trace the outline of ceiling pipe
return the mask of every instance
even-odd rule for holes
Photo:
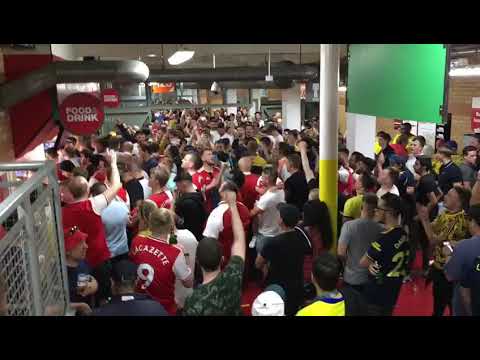
[[[145,82],[149,76],[149,69],[145,63],[135,60],[113,61],[62,61],[52,63],[40,69],[33,71],[18,79],[0,85],[0,109],[5,109],[17,104],[59,84],[64,83],[82,83],[93,82],[114,81],[120,83],[134,83]]]
[[[258,81],[230,81],[218,82],[219,87],[223,89],[287,89],[293,87],[293,81],[289,80],[278,82],[275,80],[274,82]],[[210,83],[206,82],[183,82],[183,87],[186,89],[210,89]]]
[[[226,81],[264,81],[267,69],[264,65],[259,67],[227,67],[212,69],[207,68],[187,69],[169,69],[165,70],[157,69],[151,69],[150,74],[149,81],[156,82],[199,82]],[[301,65],[294,64],[290,65],[272,65],[271,70],[271,74],[275,79],[292,80],[312,80],[317,79],[319,70],[318,66],[308,65]]]

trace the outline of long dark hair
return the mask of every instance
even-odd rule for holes
[[[318,230],[321,235],[322,244],[312,244],[312,248],[314,252],[314,256],[319,254],[315,253],[322,249],[330,250],[332,246],[333,242],[333,231],[330,214],[327,206],[325,202],[316,199],[314,200],[310,200],[306,202],[303,209],[304,211],[304,225],[313,227]]]

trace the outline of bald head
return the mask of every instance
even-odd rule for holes
[[[132,142],[128,141],[127,141],[122,144],[122,151],[131,154],[133,151],[133,146]]]
[[[250,172],[251,170],[252,165],[252,161],[250,157],[243,157],[239,160],[238,164],[240,171],[245,172]]]
[[[72,195],[74,200],[77,200],[82,198],[88,196],[88,183],[86,179],[82,176],[73,176],[68,183],[68,189],[69,191]]]

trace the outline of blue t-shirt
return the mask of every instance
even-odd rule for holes
[[[455,247],[451,258],[445,266],[444,270],[448,278],[455,282],[453,301],[453,314],[456,316],[462,316],[466,315],[459,289],[460,284],[465,287],[471,288],[472,294],[472,311],[476,301],[475,295],[478,291],[475,285],[479,286],[476,282],[471,280],[476,277],[477,281],[480,280],[480,273],[476,275],[476,263],[480,255],[480,236],[475,236],[471,238],[461,241]]]
[[[115,200],[110,203],[107,208],[104,209],[101,214],[102,222],[105,228],[105,233],[109,249],[112,256],[113,257],[127,253],[129,252],[127,234],[126,229],[129,216],[129,210],[125,203]]]

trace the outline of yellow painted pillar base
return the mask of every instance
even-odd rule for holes
[[[331,249],[332,253],[336,254],[337,244],[337,223],[338,201],[338,159],[333,160],[319,160],[319,196],[321,201],[325,202],[329,210],[331,220],[333,235],[333,243]]]

